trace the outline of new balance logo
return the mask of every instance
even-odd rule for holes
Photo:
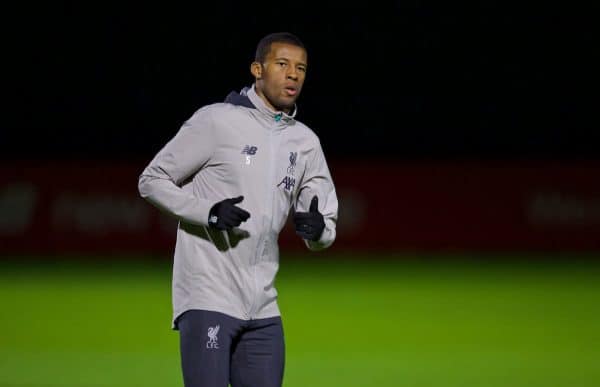
[[[241,153],[244,154],[251,155],[255,155],[257,151],[257,147],[255,146],[246,145],[243,149]]]
[[[290,176],[285,176],[282,180],[277,186],[278,187],[282,185],[283,184],[285,189],[289,191],[295,186],[295,178]]]
[[[207,349],[219,349],[219,346],[217,342],[218,338],[217,335],[221,326],[217,325],[214,327],[209,327],[208,330],[208,335],[209,339],[206,344]]]

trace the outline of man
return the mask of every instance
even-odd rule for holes
[[[266,387],[281,386],[284,366],[284,336],[274,283],[279,263],[278,236],[291,210],[296,231],[310,250],[321,250],[330,246],[335,239],[338,203],[334,186],[318,137],[306,126],[295,119],[297,108],[295,103],[301,92],[307,69],[307,52],[301,41],[291,33],[276,33],[265,36],[258,44],[255,59],[250,68],[255,81],[239,93],[231,92],[224,102],[202,107],[187,121],[144,170],[139,179],[139,191],[142,197],[179,220],[173,270],[173,329],[179,330],[183,378],[186,387],[208,386],[212,387],[241,386]]]

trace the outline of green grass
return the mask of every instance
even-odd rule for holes
[[[600,386],[600,260],[495,259],[458,259],[451,257],[412,259],[404,256],[393,259],[347,259],[322,253],[300,258],[283,256],[278,283],[286,340],[285,387],[356,386],[512,386]],[[5,258],[0,263],[0,387],[99,386],[181,386],[177,333],[170,329],[170,261],[111,259],[104,263],[88,260],[19,261]]]

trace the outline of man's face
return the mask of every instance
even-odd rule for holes
[[[307,53],[303,48],[293,45],[285,43],[271,43],[270,51],[265,60],[262,64],[255,62],[251,65],[251,70],[256,79],[256,91],[271,108],[288,112],[293,108],[295,102],[299,96],[304,82],[307,68]]]

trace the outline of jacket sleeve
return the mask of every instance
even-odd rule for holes
[[[184,123],[177,133],[156,155],[139,177],[138,188],[141,197],[166,213],[186,222],[199,225],[207,225],[209,211],[213,203],[205,199],[197,197],[187,189],[182,188],[182,184],[204,166],[210,159],[216,142],[213,135],[213,125],[210,112],[206,107],[200,109],[189,119]]]
[[[325,223],[325,228],[320,239],[316,241],[303,240],[310,250],[317,251],[330,247],[336,238],[336,227],[338,215],[338,201],[334,184],[320,143],[318,140],[312,155],[307,163],[305,172],[298,192],[296,208],[297,211],[308,211],[312,197],[316,195],[318,199],[319,212],[323,215]]]

